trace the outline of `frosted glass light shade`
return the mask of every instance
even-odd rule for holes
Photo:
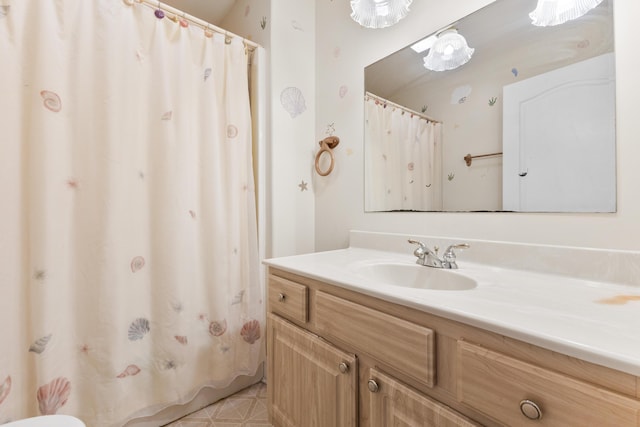
[[[384,28],[393,25],[402,19],[409,13],[409,7],[413,0],[351,0],[351,7],[352,11],[351,18],[366,28]]]
[[[529,14],[533,25],[538,26],[555,26],[580,17],[599,5],[603,0],[538,0],[536,9]]]
[[[424,59],[424,67],[430,70],[437,71],[443,71],[455,69],[468,62],[471,58],[475,50],[467,45],[466,39],[454,29],[450,29],[445,31],[438,35],[438,38],[430,49],[428,54]]]

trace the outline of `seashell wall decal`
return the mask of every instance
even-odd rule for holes
[[[69,380],[63,377],[59,377],[49,383],[42,386],[37,390],[37,397],[39,408],[41,415],[52,415],[56,414],[59,408],[65,405],[70,395],[71,387]]]
[[[123,372],[118,375],[117,374],[117,378],[124,378],[130,376],[134,376],[138,374],[141,370],[137,365],[131,364],[133,365],[128,365]]]
[[[39,354],[41,354],[46,348],[46,347],[52,336],[52,334],[48,334],[50,335],[44,336],[33,342],[29,349],[29,352],[33,352]]]
[[[143,268],[145,264],[145,259],[141,256],[137,256],[132,259],[130,266],[131,266],[131,268],[132,272],[136,272]]]
[[[53,112],[58,112],[62,110],[62,105],[60,97],[54,92],[46,90],[44,90],[39,93],[43,99],[43,106]]]
[[[281,93],[280,100],[283,107],[290,115],[292,119],[306,111],[306,105],[304,97],[300,89],[293,87],[286,87]]]
[[[10,376],[7,376],[5,380],[0,385],[0,406],[9,394],[11,390],[12,381]]]
[[[451,104],[461,104],[465,102],[470,95],[472,91],[472,87],[469,85],[464,85],[455,88],[452,92],[451,97]]]
[[[142,339],[150,331],[150,327],[148,319],[143,318],[138,318],[129,326],[128,335],[129,340],[134,341]]]
[[[209,329],[209,333],[213,336],[217,337],[222,335],[226,332],[227,326],[226,318],[220,322],[216,321],[214,321],[210,322]]]
[[[161,120],[166,121],[168,121],[172,119],[172,111],[168,111],[161,115]]]
[[[186,345],[188,344],[188,340],[187,336],[183,336],[177,335],[173,337],[181,344]]]
[[[251,320],[243,325],[240,334],[245,341],[250,344],[254,344],[260,337],[260,323],[256,320]]]

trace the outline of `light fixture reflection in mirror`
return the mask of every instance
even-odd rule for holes
[[[450,28],[438,34],[429,51],[428,55],[424,57],[424,67],[433,71],[446,71],[455,69],[467,63],[471,58],[475,50],[469,47],[465,38],[454,28]]]
[[[536,8],[529,14],[533,25],[542,27],[559,25],[564,23],[581,17],[599,5],[604,0],[538,0]]]
[[[616,210],[615,157],[615,65],[613,9],[615,0],[602,0],[601,4],[582,17],[561,25],[542,27],[532,25],[529,13],[536,8],[537,0],[497,0],[452,24],[475,50],[472,59],[465,65],[444,73],[425,69],[423,62],[428,46],[408,46],[366,67],[364,71],[364,90],[367,99],[377,98],[383,112],[395,111],[398,117],[425,116],[433,123],[440,123],[441,133],[436,133],[431,166],[425,163],[425,158],[417,156],[416,142],[405,152],[414,153],[399,166],[391,163],[391,147],[418,139],[405,136],[421,134],[393,128],[400,120],[379,123],[373,116],[375,103],[366,100],[364,107],[364,185],[365,211],[435,211],[612,212]],[[383,131],[388,148],[375,144]],[[429,205],[411,202],[427,198],[434,201]],[[551,89],[541,90],[541,79],[550,83]],[[468,167],[464,157],[479,157]],[[436,33],[419,39],[435,39]],[[383,197],[396,203],[384,204]],[[527,87],[536,88],[533,92],[524,92]],[[520,95],[527,97],[524,102],[518,101]],[[505,153],[501,155],[483,156],[490,153]]]
[[[389,27],[395,24],[405,17],[409,12],[409,7],[413,0],[351,0],[351,7],[352,11],[351,18],[363,27],[376,29]]]

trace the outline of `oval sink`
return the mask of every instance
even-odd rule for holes
[[[358,273],[375,283],[402,287],[430,290],[446,290],[453,291],[474,289],[477,285],[477,281],[447,269],[441,269],[422,266],[417,264],[397,263],[372,263],[356,267]]]

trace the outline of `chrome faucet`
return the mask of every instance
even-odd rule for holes
[[[409,239],[408,242],[412,244],[417,244],[418,246],[414,251],[414,255],[418,258],[415,263],[425,266],[436,268],[453,269],[457,269],[456,257],[454,249],[468,249],[470,244],[465,243],[450,245],[445,251],[442,259],[440,259],[437,254],[439,249],[436,245],[433,251],[427,247],[424,243],[413,239]]]

